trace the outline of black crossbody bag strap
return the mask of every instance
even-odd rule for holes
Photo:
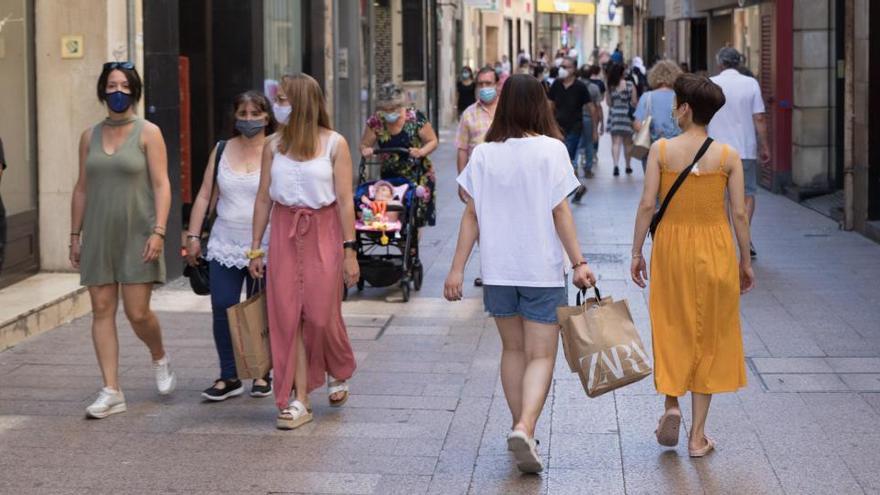
[[[692,170],[709,148],[713,141],[712,137],[708,137],[697,153],[692,163],[681,172],[665,197],[659,209],[652,218],[650,226],[650,233],[653,239],[657,228],[671,200]]]
[[[219,140],[216,147],[214,162],[213,180],[209,197],[209,206],[205,217],[205,221],[202,230],[205,232],[210,232],[215,218],[216,208],[216,203],[214,199],[214,193],[217,187],[217,182],[221,157],[227,143],[227,140]]]

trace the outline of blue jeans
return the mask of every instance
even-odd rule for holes
[[[593,141],[593,127],[592,118],[589,116],[585,116],[583,120],[583,129],[579,146],[577,151],[584,154],[584,171],[591,171],[593,164],[593,157],[596,151]]]
[[[566,133],[564,141],[571,161],[573,166],[576,170],[576,161],[575,161],[578,148],[581,138],[581,130],[574,131],[570,131]]]
[[[215,344],[218,353],[221,371],[220,379],[231,380],[238,379],[227,314],[227,309],[240,302],[242,284],[246,283],[247,296],[250,297],[260,289],[248,272],[247,268],[227,267],[222,265],[213,259],[209,264],[209,274],[213,320],[213,332]]]

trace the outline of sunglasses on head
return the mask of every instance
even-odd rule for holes
[[[135,67],[134,63],[127,61],[120,62],[108,62],[103,64],[103,68],[105,71],[108,70],[120,69],[129,70],[133,70]]]

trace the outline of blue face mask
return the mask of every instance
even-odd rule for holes
[[[482,102],[487,104],[492,102],[496,98],[497,94],[496,88],[492,87],[487,87],[479,89],[479,97]]]
[[[383,117],[386,122],[390,124],[393,124],[398,121],[398,120],[400,116],[399,112],[396,112],[392,113],[384,113]]]
[[[108,106],[113,112],[122,113],[126,111],[132,104],[133,100],[130,94],[120,91],[117,91],[106,94],[106,99]]]

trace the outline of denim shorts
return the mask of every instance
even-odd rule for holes
[[[743,170],[744,174],[744,187],[746,196],[754,196],[757,192],[757,184],[758,168],[756,159],[742,159]]]
[[[484,308],[492,317],[501,318],[519,316],[527,320],[545,324],[557,324],[556,307],[567,305],[568,299],[566,287],[532,287],[487,285],[483,287]]]

